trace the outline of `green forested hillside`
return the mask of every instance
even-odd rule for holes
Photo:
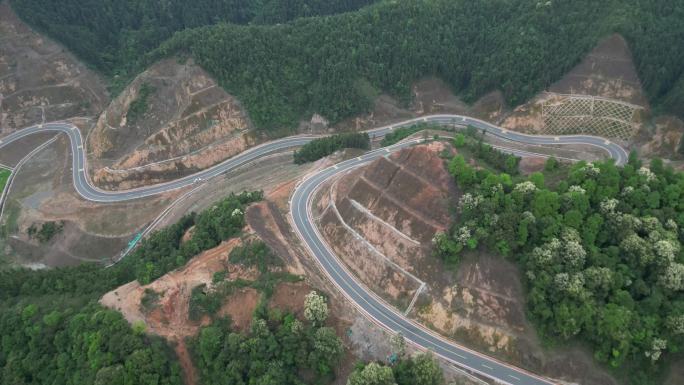
[[[125,75],[136,65],[140,55],[154,48],[177,31],[222,22],[241,24],[272,24],[286,22],[298,17],[331,14],[357,9],[374,0],[196,0],[192,1],[174,0],[161,1],[153,0],[12,0],[11,5],[21,18],[39,30],[60,41],[84,60],[108,76]]]
[[[491,90],[502,89],[509,104],[521,103],[559,78],[577,63],[602,37],[614,32],[623,33],[632,48],[639,74],[653,104],[659,109],[684,116],[684,6],[676,0],[606,0],[498,1],[428,0],[382,1],[354,12],[333,16],[298,19],[284,25],[255,25],[261,22],[285,21],[300,15],[323,14],[356,8],[372,1],[303,1],[292,3],[285,1],[239,2],[239,7],[230,1],[166,2],[164,6],[153,6],[151,1],[102,2],[98,1],[56,3],[46,0],[12,0],[13,6],[24,19],[62,41],[84,59],[108,75],[121,74],[123,80],[154,60],[180,51],[191,52],[203,67],[215,75],[224,87],[243,101],[257,126],[265,129],[293,127],[298,119],[315,110],[334,122],[368,109],[378,90],[387,91],[404,100],[410,97],[409,84],[424,75],[436,75],[444,79],[469,102]],[[181,31],[143,59],[142,54],[151,51],[174,31]]]
[[[344,148],[355,148],[369,150],[371,146],[370,136],[366,133],[344,133],[331,136],[315,139],[301,147],[300,149],[295,151],[293,155],[295,164],[301,164],[314,161],[322,158]]]
[[[194,255],[238,234],[244,225],[244,212],[246,205],[263,197],[259,192],[231,195],[200,214],[186,216],[177,223],[151,235],[130,255],[115,266],[105,269],[100,264],[82,264],[78,266],[35,271],[27,269],[0,270],[0,385],[42,384],[151,385],[168,385],[181,384],[180,369],[173,354],[162,340],[147,337],[138,326],[131,327],[118,312],[103,308],[96,302],[103,294],[123,284],[137,279],[144,284],[184,264]],[[192,240],[181,242],[182,235],[194,225]]]
[[[528,178],[522,179],[473,168],[458,155],[450,162],[449,170],[465,193],[458,202],[458,220],[449,232],[436,237],[439,254],[448,261],[457,261],[461,250],[483,247],[518,262],[527,285],[527,299],[530,315],[547,341],[582,341],[591,347],[597,360],[615,369],[627,384],[659,384],[667,360],[684,349],[684,253],[682,249],[684,220],[684,173],[676,172],[658,159],[645,166],[633,154],[625,167],[616,167],[612,161],[590,163],[582,162],[559,168],[553,160],[548,163],[544,174],[535,172]]]
[[[78,301],[52,297],[50,303],[18,305],[0,311],[0,332],[2,339],[0,350],[0,385],[42,384],[123,385],[127,384],[154,385],[181,385],[180,368],[164,341],[159,338],[149,338],[143,332],[144,328],[131,328],[120,313],[91,304],[79,308]]]

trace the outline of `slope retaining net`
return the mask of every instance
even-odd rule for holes
[[[543,133],[549,135],[583,134],[628,140],[633,136],[637,128],[635,120],[637,111],[643,109],[643,107],[615,100],[585,95],[556,95],[542,104],[542,114],[544,125]]]

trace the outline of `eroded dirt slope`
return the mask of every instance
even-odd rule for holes
[[[502,126],[516,130],[532,132],[541,132],[545,129],[542,114],[542,104],[557,99],[559,94],[572,94],[598,96],[637,105],[646,108],[648,104],[635,68],[630,50],[625,40],[620,35],[612,35],[601,42],[574,68],[562,78],[550,86],[546,91],[539,94],[527,103],[519,106],[502,121]]]
[[[195,336],[201,327],[209,324],[213,321],[207,315],[196,321],[190,317],[189,309],[192,290],[199,285],[213,286],[214,273],[226,271],[225,279],[232,281],[239,279],[251,281],[257,279],[259,272],[254,268],[247,268],[231,263],[229,259],[230,251],[236,246],[241,244],[241,239],[232,239],[194,257],[189,263],[180,269],[168,273],[150,284],[142,286],[136,281],[124,285],[104,295],[100,301],[103,305],[120,311],[129,322],[144,322],[148,332],[161,336],[172,342],[184,371],[185,384],[190,385],[198,383],[198,377],[186,345],[186,338]],[[218,311],[216,317],[230,316],[234,329],[244,332],[248,330],[252,320],[253,313],[259,302],[262,294],[255,289],[249,287],[236,290],[225,298],[221,307]],[[303,282],[289,283],[282,282],[276,285],[268,306],[292,312],[300,317],[303,313],[304,296],[310,292],[311,288]],[[143,306],[143,298],[151,292],[155,292],[158,297],[152,306]]]
[[[533,328],[525,317],[524,294],[517,265],[500,257],[481,253],[468,256],[454,270],[432,254],[432,239],[438,231],[448,231],[454,216],[453,206],[460,195],[440,156],[443,151],[454,152],[447,145],[436,142],[407,149],[383,158],[333,181],[319,192],[313,214],[317,219],[321,233],[349,270],[378,295],[403,312],[444,335],[469,346],[554,377],[590,384],[610,384],[613,380],[594,365],[589,354],[576,349],[550,352],[541,348]],[[582,368],[578,372],[567,368]]]
[[[341,177],[322,190],[318,204],[320,228],[335,252],[342,257],[348,268],[377,293],[403,311],[408,307],[427,276],[432,276],[444,269],[437,260],[427,258],[432,238],[436,232],[446,230],[450,223],[450,197],[457,193],[439,155],[443,148],[442,144],[434,143],[428,146],[417,146],[379,159],[367,166]]]
[[[92,153],[95,183],[106,188],[131,187],[169,180],[213,165],[244,150],[250,143],[246,134],[251,124],[238,101],[224,91],[206,72],[189,60],[183,64],[172,58],[156,63],[136,78],[107,108],[100,117],[94,130],[87,140]]]
[[[605,38],[575,67],[567,74],[528,102],[515,108],[512,112],[503,115],[500,125],[515,130],[534,133],[547,132],[543,114],[543,105],[562,103],[563,94],[590,95],[626,103],[637,107],[632,118],[633,128],[631,136],[624,144],[639,151],[640,155],[648,157],[657,156],[669,158],[680,158],[676,153],[677,147],[684,131],[684,122],[673,116],[653,116],[646,96],[642,88],[628,43],[619,35],[615,34]],[[610,130],[606,129],[601,132],[592,132],[596,135],[610,136]],[[588,110],[581,113],[589,113]]]
[[[75,117],[96,117],[109,100],[103,83],[97,76],[56,43],[36,33],[20,21],[6,2],[0,3],[0,132],[4,134],[38,123]]]

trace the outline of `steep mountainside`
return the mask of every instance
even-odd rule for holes
[[[117,89],[125,84],[133,74],[130,70],[137,67],[145,53],[173,35],[177,31],[216,23],[255,24],[271,24],[282,23],[300,17],[333,14],[357,9],[376,0],[198,0],[190,2],[179,0],[160,1],[152,0],[118,1],[85,0],[69,0],[57,2],[50,0],[11,0],[12,6],[23,19],[42,32],[61,41],[82,59],[112,79]]]
[[[349,270],[378,295],[415,319],[450,338],[553,377],[584,384],[606,385],[616,383],[604,371],[597,369],[589,356],[575,349],[554,351],[542,350],[533,328],[526,318],[524,293],[518,268],[509,261],[483,252],[470,255],[463,259],[456,269],[447,265],[438,257],[433,255],[433,239],[436,233],[448,230],[454,218],[454,205],[460,195],[440,156],[445,152],[453,154],[453,149],[440,143],[433,143],[404,150],[373,162],[334,181],[319,193],[314,213],[324,237]],[[571,367],[583,369],[574,372]]]
[[[594,96],[631,104],[642,110],[649,108],[648,102],[635,68],[632,55],[626,41],[620,35],[613,35],[602,40],[583,60],[560,79],[526,103],[519,106],[502,122],[502,126],[516,130],[541,133],[545,133],[548,128],[545,120],[544,107],[559,103],[563,103],[564,95]],[[584,110],[580,108],[573,114],[592,114],[589,109]],[[635,126],[639,126],[644,122],[640,120],[634,121]]]
[[[434,274],[441,269],[438,262],[429,258],[430,241],[435,233],[447,229],[450,222],[449,207],[450,195],[455,194],[455,188],[438,155],[439,148],[422,146],[402,151],[387,158],[382,158],[365,167],[344,176],[322,192],[319,204],[321,230],[335,250],[342,257],[349,268],[376,292],[402,310],[407,308],[421,285],[421,280],[414,277]],[[357,237],[362,237],[367,241],[359,241]]]
[[[104,187],[133,187],[145,183],[164,181],[210,166],[242,151],[249,143],[246,133],[251,124],[238,102],[217,85],[215,81],[191,61],[182,64],[169,59],[157,63],[141,74],[111,103],[100,117],[94,130],[87,140],[93,157],[94,181]]]
[[[32,31],[18,19],[7,3],[3,1],[0,5],[0,133],[5,134],[36,123],[77,117],[93,117],[98,115],[108,101],[107,92],[97,75],[80,63],[56,43]]]
[[[301,0],[282,8],[279,1],[233,3],[228,0],[202,0],[189,7],[177,0],[157,4],[148,0],[116,2],[110,7],[101,7],[96,0],[62,2],[58,5],[48,0],[13,0],[12,4],[24,18],[37,28],[55,36],[83,59],[111,77],[117,89],[151,62],[179,51],[190,54],[230,92],[244,103],[257,127],[272,130],[296,127],[299,121],[317,113],[334,123],[368,110],[377,92],[389,92],[406,102],[410,95],[410,84],[425,76],[438,75],[470,102],[494,90],[500,89],[509,105],[518,105],[561,78],[603,37],[616,33],[624,35],[635,55],[636,68],[651,103],[660,110],[680,115],[684,91],[684,49],[680,43],[684,38],[684,9],[674,0],[539,1],[475,2],[463,0],[437,0],[383,1],[358,9],[369,2],[364,0],[339,2]],[[357,10],[328,17],[297,18],[297,16],[330,14],[346,10]],[[276,25],[257,25],[263,21],[274,21]],[[277,17],[259,17],[274,12]]]
[[[632,52],[626,40],[621,35],[613,34],[603,40],[576,66],[560,79],[526,103],[517,107],[500,122],[502,126],[519,131],[550,134],[563,134],[579,132],[587,132],[591,134],[622,139],[629,147],[634,146],[642,156],[660,156],[672,159],[678,158],[677,149],[681,138],[684,133],[684,122],[678,117],[671,115],[657,115],[658,111],[653,109],[649,102],[636,68]],[[589,97],[597,97],[595,101],[590,101]],[[575,118],[584,115],[584,120]],[[567,97],[572,94],[580,98]],[[590,120],[591,115],[598,119]],[[627,133],[623,137],[618,134]]]

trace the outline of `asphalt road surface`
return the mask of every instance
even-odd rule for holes
[[[473,371],[502,383],[517,385],[545,385],[554,384],[551,381],[513,367],[455,344],[422,327],[394,309],[364,286],[342,264],[329,247],[318,231],[311,213],[311,204],[316,191],[329,179],[339,174],[346,172],[399,149],[416,144],[416,140],[369,152],[359,157],[342,162],[321,171],[304,180],[296,189],[291,200],[291,214],[296,231],[330,279],[348,299],[377,324],[393,332],[401,332],[406,339],[419,347],[430,350],[458,366]]]
[[[359,157],[344,161],[310,176],[297,186],[290,202],[290,213],[297,233],[333,283],[352,303],[377,324],[395,333],[401,332],[407,340],[424,349],[428,349],[457,366],[504,384],[519,385],[544,385],[555,384],[552,381],[499,361],[453,343],[409,319],[374,294],[343,266],[318,231],[311,212],[311,204],[317,190],[329,179],[400,149],[415,144],[415,140],[369,152]],[[531,144],[587,144],[602,148],[621,166],[627,161],[628,155],[623,148],[604,139],[590,136],[564,136],[560,137],[532,136],[511,132],[481,121],[463,117],[441,116],[427,118],[434,123],[469,125],[474,126],[506,139]],[[414,124],[410,122],[400,126]]]
[[[63,132],[69,137],[72,155],[72,171],[75,190],[86,200],[101,202],[118,202],[142,198],[185,187],[202,182],[255,160],[263,156],[288,149],[301,146],[315,138],[314,136],[295,136],[273,141],[257,146],[203,171],[168,182],[134,189],[117,191],[107,191],[97,188],[90,182],[87,172],[87,160],[80,131],[74,126],[65,122],[53,122],[29,127],[15,132],[0,139],[0,150],[21,138],[41,132]],[[522,134],[506,130],[477,119],[455,115],[431,115],[367,131],[371,136],[381,137],[397,128],[411,125],[422,121],[441,124],[471,125],[505,139],[522,143],[542,145],[556,144],[579,144],[595,146],[604,150],[620,165],[626,163],[628,155],[622,147],[603,138],[585,135],[565,136],[536,136]]]
[[[547,385],[553,382],[455,344],[426,329],[395,310],[365,287],[345,269],[320,235],[311,216],[311,204],[315,191],[330,178],[397,150],[415,144],[416,139],[369,152],[361,156],[337,164],[308,177],[298,185],[293,194],[290,207],[295,229],[330,279],[354,305],[379,325],[394,332],[401,332],[405,338],[423,349],[427,349],[457,365],[501,383],[516,385]],[[86,157],[80,132],[75,126],[65,122],[56,122],[33,126],[17,131],[0,139],[0,150],[18,140],[29,135],[42,132],[62,132],[69,137],[71,146],[73,183],[77,192],[85,199],[100,202],[118,202],[136,199],[153,195],[203,182],[266,155],[305,144],[316,137],[310,136],[294,136],[266,143],[253,148],[208,169],[170,182],[123,191],[104,191],[92,185],[87,174]],[[527,144],[545,145],[574,144],[591,145],[602,149],[621,166],[628,160],[628,154],[621,146],[599,137],[583,135],[563,136],[543,136],[527,135],[509,131],[477,119],[455,115],[431,115],[367,131],[373,137],[381,137],[397,128],[409,126],[421,121],[449,125],[473,126],[505,139]]]

